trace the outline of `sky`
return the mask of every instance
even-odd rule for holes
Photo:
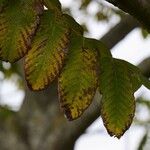
[[[136,150],[137,147],[139,142],[145,131],[144,128],[138,126],[132,125],[130,128],[120,140],[116,139],[118,138],[111,137],[107,134],[106,130],[103,125],[101,118],[98,118],[86,131],[86,133],[81,136],[77,141],[75,145],[75,150],[113,150]],[[128,61],[131,63],[136,65],[141,62],[144,58],[150,56],[150,37],[146,38],[148,39],[143,39],[140,32],[142,32],[138,29],[136,29],[130,33],[126,38],[114,47],[112,52],[113,56],[113,57],[123,59]],[[14,110],[18,110],[19,109],[23,99],[24,95],[23,91],[18,91],[18,90],[15,85],[15,84],[8,80],[4,82],[2,81],[3,77],[3,76],[0,72],[0,81],[2,85],[1,91],[0,93],[1,99],[0,103],[4,105],[10,105]],[[98,39],[105,34],[108,30],[110,28],[120,20],[117,18],[112,18],[111,22],[108,26],[106,23],[99,23],[95,22],[92,18],[89,18],[88,23],[90,34],[86,35],[87,36],[93,38],[98,38]],[[144,87],[143,87],[135,93],[135,97],[137,97],[142,94],[145,98],[150,98],[150,91]],[[73,11],[75,13],[78,6],[76,2],[72,0],[60,0],[63,5],[63,6],[67,6],[72,5]],[[74,14],[76,21],[81,22],[84,17],[84,15],[79,18],[79,13]],[[94,13],[96,9],[96,5],[94,4],[89,8],[90,13]],[[14,77],[13,81],[16,78]]]

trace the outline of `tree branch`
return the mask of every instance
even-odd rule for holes
[[[138,66],[142,72],[146,77],[150,77],[150,57],[147,58],[141,62]]]
[[[108,48],[111,49],[118,43],[130,32],[134,29],[139,26],[139,23],[132,17],[128,15],[127,15],[123,17],[121,21],[107,32],[100,40],[101,41],[106,45],[107,45]]]
[[[141,23],[142,23],[142,24],[150,33],[150,0],[105,0],[108,2],[116,6],[127,13],[128,13],[133,16]]]

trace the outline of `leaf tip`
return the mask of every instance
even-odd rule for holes
[[[63,110],[64,112],[65,119],[66,117],[68,121],[73,121],[74,119],[71,114],[71,111],[69,109],[65,109]]]

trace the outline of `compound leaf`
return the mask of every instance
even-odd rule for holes
[[[78,35],[71,37],[71,42],[68,53],[68,59],[66,60],[66,64],[60,75],[59,80],[59,86],[60,104],[66,116],[69,120],[73,120],[76,119],[81,116],[84,111],[91,103],[95,93],[97,86],[96,59],[96,51],[93,50],[87,47],[84,47],[84,43],[85,41],[82,36]]]
[[[25,71],[26,79],[28,84],[31,89],[36,90],[41,90],[45,88],[51,82],[52,82],[59,73],[62,67],[67,50],[69,39],[69,31],[67,28],[63,28],[60,22],[52,11],[45,11],[43,15],[41,17],[41,23],[37,31],[37,33],[34,39],[33,40],[32,48],[31,49],[28,53],[25,58]]]
[[[6,0],[4,1],[0,1],[1,8],[0,17],[0,59],[1,59],[5,61],[14,62],[18,60],[24,56],[27,52],[30,47],[32,37],[35,32],[36,29],[39,22],[39,20],[38,13],[36,9],[37,7],[37,2],[36,4],[29,0]]]
[[[128,70],[127,70],[125,65],[120,60],[114,59],[106,59],[108,58],[101,60],[100,67],[101,67],[100,84],[100,90],[102,94],[101,109],[101,115],[105,126],[108,132],[111,136],[115,136],[119,138],[123,135],[125,131],[129,128],[133,119],[135,108],[135,103],[132,84],[129,77]]]

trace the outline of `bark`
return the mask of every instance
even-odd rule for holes
[[[150,33],[150,10],[149,12],[150,8],[150,0],[105,0],[108,2],[116,6],[127,13],[135,17]]]
[[[82,117],[72,122],[68,122],[63,115],[63,114],[59,108],[59,103],[58,101],[56,81],[48,87],[50,88],[40,92],[34,92],[30,91],[26,86],[25,91],[25,98],[24,102],[20,111],[11,115],[4,120],[0,120],[0,149],[3,150],[72,150],[74,146],[75,142],[81,134],[83,134],[87,127],[100,116],[99,104],[100,100],[100,95],[97,93],[92,104],[88,110],[84,113]],[[107,33],[102,39],[103,42],[111,48],[126,36],[130,32],[137,26],[137,22],[132,20],[130,17],[125,18]],[[149,67],[150,63],[146,66]]]
[[[150,77],[150,57],[147,58],[141,62],[138,66],[143,73],[146,77]]]
[[[132,17],[128,15],[125,15],[121,21],[116,25],[112,28],[111,27],[110,31],[105,34],[100,40],[107,45],[108,48],[111,49],[118,43],[130,32],[134,29],[139,26],[139,24],[136,19],[135,19]],[[116,38],[113,38],[114,37]]]

